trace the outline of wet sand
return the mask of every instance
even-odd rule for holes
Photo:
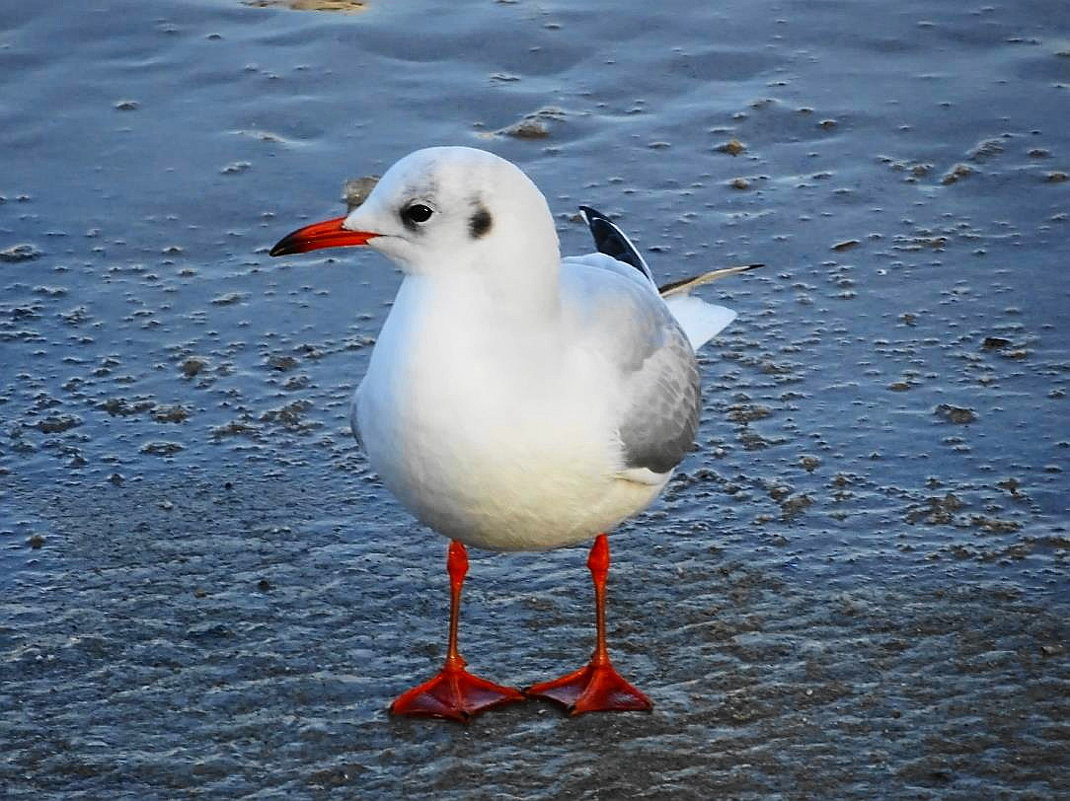
[[[1070,795],[1067,453],[1070,161],[1070,15],[1062,3],[728,3],[697,10],[683,0],[662,5],[487,3],[453,15],[428,4],[370,4],[358,15],[206,1],[153,8],[129,2],[59,13],[9,3],[1,36],[0,325],[0,780],[9,798],[395,798],[1054,799]],[[269,260],[265,249],[298,224],[342,211],[342,181],[379,172],[412,148],[445,143],[484,146],[520,164],[548,194],[566,253],[590,248],[574,207],[587,202],[619,218],[665,281],[741,261],[769,265],[707,291],[741,316],[702,355],[705,407],[699,441],[660,503],[615,535],[610,592],[610,642],[619,667],[657,703],[653,714],[566,716],[537,702],[489,713],[467,726],[387,718],[386,703],[437,666],[445,627],[444,541],[415,525],[381,487],[346,430],[346,410],[399,277],[372,253]],[[461,641],[474,671],[521,686],[578,666],[591,647],[590,592],[582,548],[542,554],[473,554]]]

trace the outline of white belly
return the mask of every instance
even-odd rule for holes
[[[513,331],[502,331],[502,336],[474,337],[449,325],[437,326],[433,316],[417,312],[435,305],[415,303],[402,292],[380,336],[366,376],[354,399],[353,416],[371,464],[391,492],[422,522],[444,535],[474,546],[496,550],[537,550],[578,542],[609,530],[653,501],[669,476],[650,485],[621,478],[621,451],[612,422],[614,399],[590,388],[603,381],[596,365],[575,363],[551,343],[517,345]],[[525,354],[525,371],[499,369],[520,352]]]

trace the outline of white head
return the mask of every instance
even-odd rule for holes
[[[467,147],[441,147],[419,150],[401,159],[387,171],[365,202],[345,217],[304,227],[281,240],[272,250],[270,255],[283,255],[328,247],[365,245],[386,255],[406,273],[431,276],[460,272],[484,274],[489,282],[503,281],[523,285],[535,276],[523,274],[538,271],[543,282],[555,276],[559,258],[557,235],[544,196],[525,174],[509,162],[488,152]]]

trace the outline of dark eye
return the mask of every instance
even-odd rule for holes
[[[427,221],[433,214],[433,210],[425,204],[415,203],[402,210],[401,215],[404,221],[414,223],[422,223]]]

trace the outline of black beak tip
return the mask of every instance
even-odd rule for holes
[[[291,248],[293,243],[291,234],[278,241],[269,251],[269,257],[275,257],[288,255],[294,252]]]

